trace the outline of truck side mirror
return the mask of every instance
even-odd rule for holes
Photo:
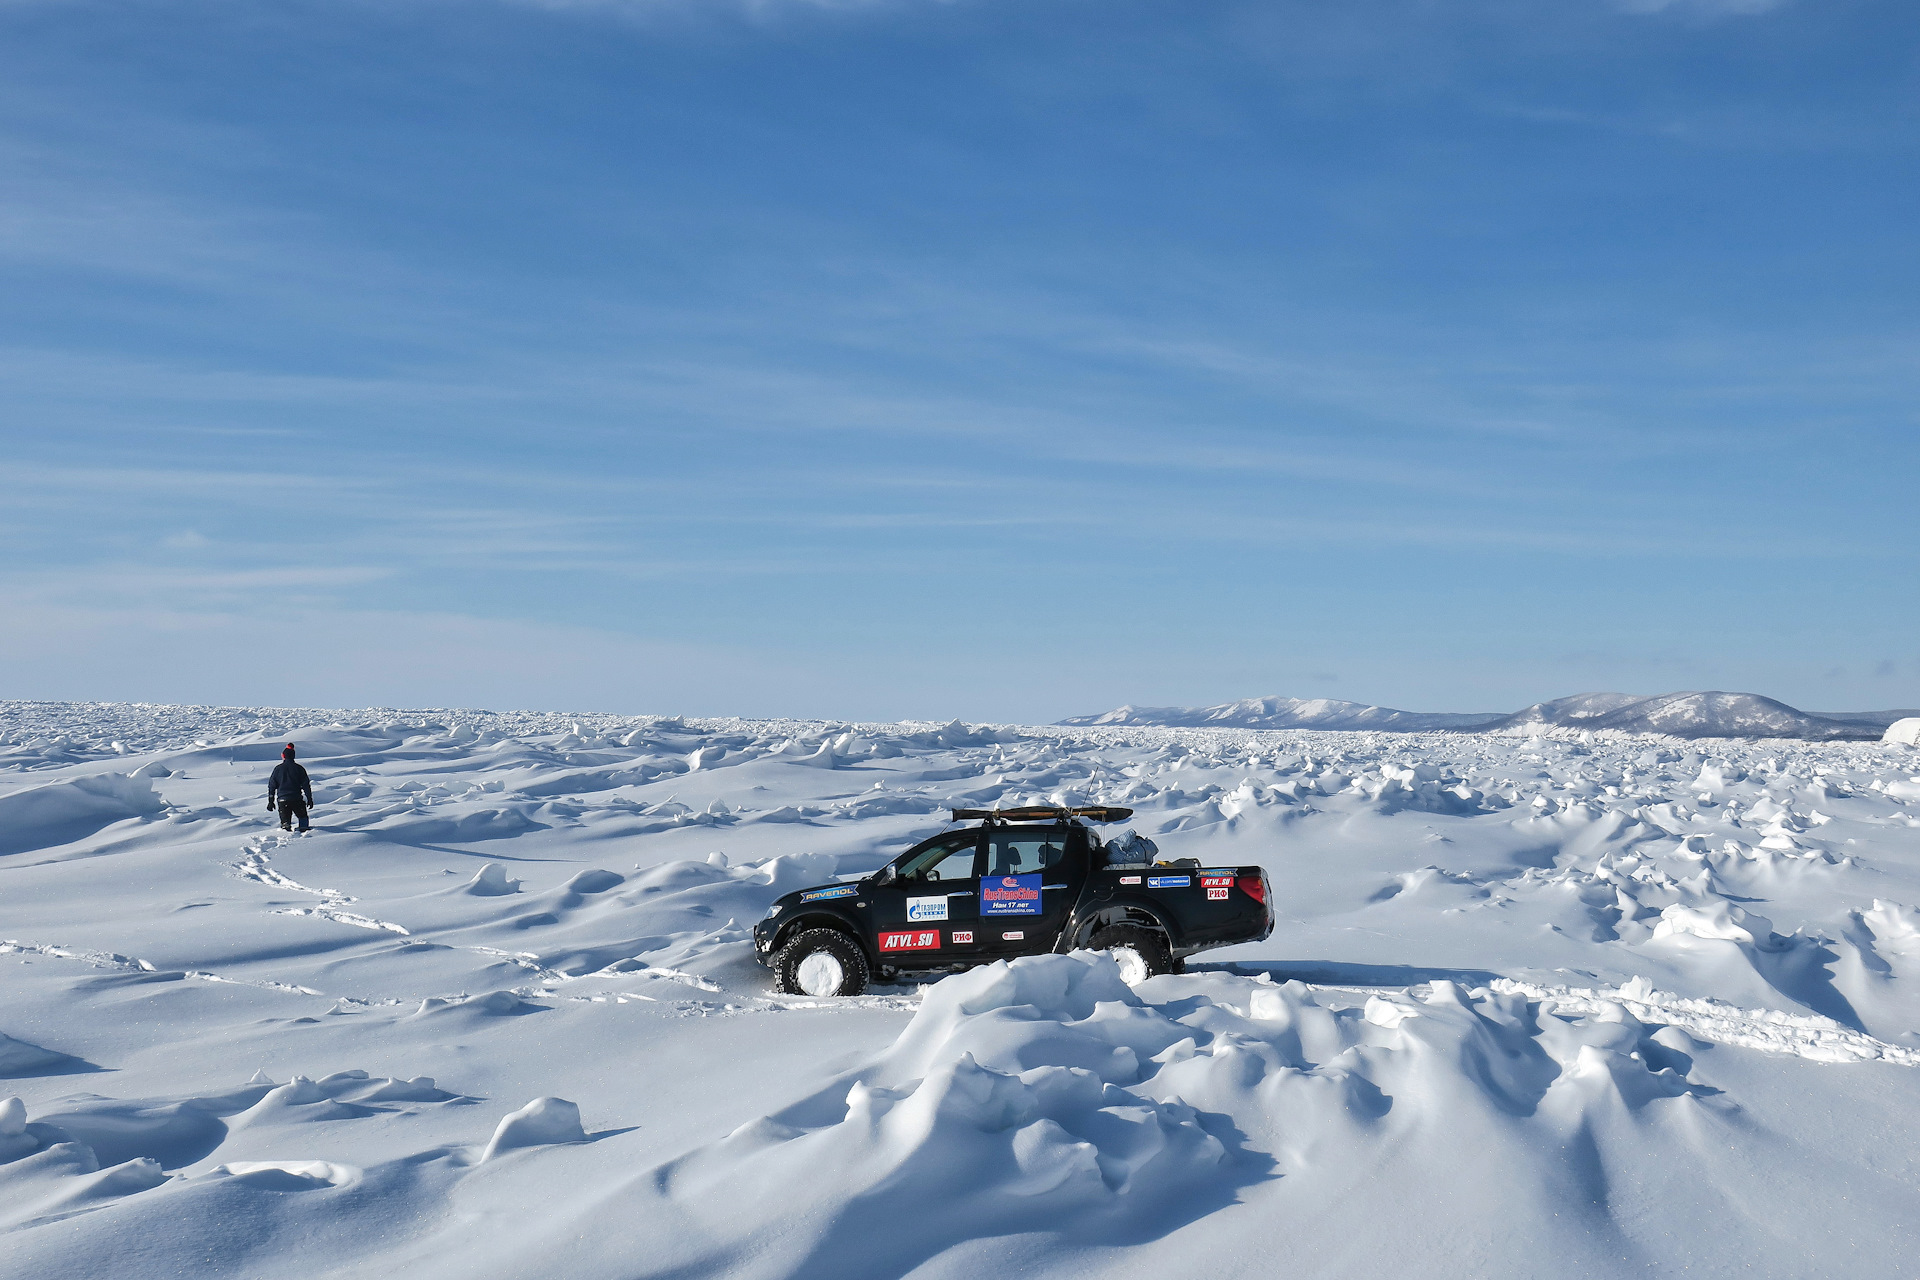
[[[883,886],[894,883],[897,876],[896,868],[891,865],[882,868],[874,875],[873,882],[877,885]]]

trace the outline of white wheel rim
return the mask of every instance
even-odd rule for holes
[[[1122,979],[1130,986],[1145,981],[1149,975],[1148,967],[1145,957],[1133,946],[1121,946],[1110,949],[1110,953],[1119,965]]]
[[[825,951],[817,951],[802,959],[796,969],[796,983],[806,995],[823,996],[836,994],[843,986],[845,978],[844,967],[836,957]]]

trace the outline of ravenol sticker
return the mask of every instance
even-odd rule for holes
[[[801,902],[810,902],[822,900],[849,897],[857,893],[859,886],[855,885],[845,885],[836,887],[803,892],[801,896]]]
[[[1233,885],[1234,877],[1230,874],[1201,872],[1201,886],[1210,889],[1230,889]]]
[[[941,947],[939,930],[916,930],[912,931],[882,931],[879,936],[879,950],[883,952],[937,950]]]
[[[1150,876],[1147,881],[1148,887],[1157,888],[1191,887],[1193,877],[1185,875],[1178,876]]]
[[[1228,888],[1222,888],[1210,887],[1206,889],[1206,893],[1208,900],[1224,900],[1228,899],[1230,891]]]
[[[1126,885],[1137,885],[1141,883],[1142,877],[1138,875],[1124,876],[1119,878],[1119,883]]]
[[[971,931],[956,931],[951,931],[950,940],[954,945],[973,944],[975,934]]]
[[[1024,931],[1006,931],[1001,933],[1001,939],[1008,941],[1019,941],[1024,940]]]
[[[981,882],[982,916],[1031,915],[1041,913],[1042,874],[1035,873],[1026,875],[994,876],[984,877]]]
[[[907,918],[909,922],[940,921],[948,919],[948,900],[945,896],[909,897],[907,901]]]

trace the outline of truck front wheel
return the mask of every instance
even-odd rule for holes
[[[1110,952],[1119,964],[1123,980],[1132,985],[1150,977],[1172,972],[1173,964],[1169,947],[1164,937],[1156,931],[1139,925],[1120,924],[1106,927],[1094,934],[1088,944],[1091,949]]]
[[[845,934],[830,928],[815,928],[798,933],[777,953],[775,966],[781,989],[785,994],[816,996],[856,996],[864,990],[869,980],[868,964],[860,946]]]

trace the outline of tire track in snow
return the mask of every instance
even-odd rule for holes
[[[343,924],[370,930],[391,932],[403,936],[411,936],[410,931],[400,925],[344,910],[345,905],[358,901],[355,897],[336,890],[306,886],[275,870],[270,863],[269,848],[283,846],[286,842],[283,838],[270,847],[263,837],[247,845],[240,859],[229,865],[243,878],[274,887],[311,895],[321,899],[321,904],[311,908],[283,908],[275,910],[275,914],[319,917]]]
[[[1698,1040],[1801,1057],[1813,1061],[1835,1063],[1878,1061],[1920,1067],[1920,1051],[1883,1042],[1822,1016],[1794,1014],[1775,1010],[1749,1010],[1709,998],[1691,998],[1655,989],[1642,977],[1615,988],[1582,988],[1550,986],[1499,978],[1489,984],[1496,993],[1524,995],[1550,1011],[1583,1014],[1601,1012],[1608,1004],[1622,1007],[1643,1023],[1673,1025]]]

